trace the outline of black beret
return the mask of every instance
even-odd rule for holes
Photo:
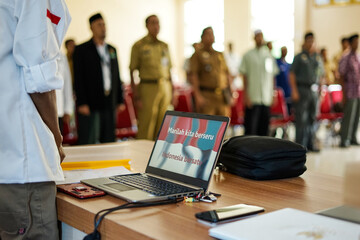
[[[103,19],[102,15],[99,13],[98,13],[94,15],[89,18],[89,22],[90,24],[94,21],[98,19]]]
[[[359,38],[359,34],[355,34],[351,35],[348,39],[349,42],[351,43],[355,38]]]

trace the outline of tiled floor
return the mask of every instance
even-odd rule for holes
[[[308,153],[306,166],[307,166],[309,171],[314,171],[333,175],[340,176],[344,176],[346,164],[351,161],[360,161],[360,146],[352,146],[348,148],[342,148],[338,147],[340,140],[340,136],[334,136],[329,129],[326,123],[322,123],[319,128],[317,135],[321,148],[321,153]],[[336,125],[335,129],[339,129],[340,125]],[[358,138],[360,140],[359,136]]]
[[[320,153],[307,153],[307,161],[306,165],[309,171],[314,171],[333,175],[340,176],[344,176],[346,163],[353,161],[360,161],[360,146],[352,146],[351,147],[344,149],[337,147],[324,147]]]

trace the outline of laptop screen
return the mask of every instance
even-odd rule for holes
[[[228,122],[228,118],[224,117],[182,113],[173,115],[168,112],[165,116],[149,162],[148,167],[162,170],[166,172],[175,173],[172,175],[183,176],[204,181],[209,181],[219,151],[221,146]],[[194,182],[188,182],[190,185]]]

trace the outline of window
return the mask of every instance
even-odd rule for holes
[[[275,58],[279,58],[281,54],[280,50],[282,46],[287,46],[288,52],[286,59],[289,63],[293,61],[294,53],[294,0],[251,0],[251,15],[252,19],[251,24],[251,29],[254,30],[260,29],[263,33],[265,41],[271,41],[273,46],[272,54]]]
[[[187,58],[193,54],[194,50],[192,46],[193,43],[201,41],[201,34],[203,29],[209,26],[213,27],[215,38],[215,44],[212,46],[218,51],[224,51],[224,0],[187,0],[184,5],[184,20],[185,24],[184,35],[184,41],[185,45],[184,50],[184,56]]]

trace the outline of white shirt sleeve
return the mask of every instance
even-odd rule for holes
[[[20,66],[24,77],[26,91],[29,93],[41,92],[45,92],[61,88],[63,84],[62,78],[58,72],[59,50],[65,34],[71,19],[67,8],[65,4],[64,0],[15,0],[15,15],[18,19],[18,23],[15,31],[13,52],[16,63]]]

